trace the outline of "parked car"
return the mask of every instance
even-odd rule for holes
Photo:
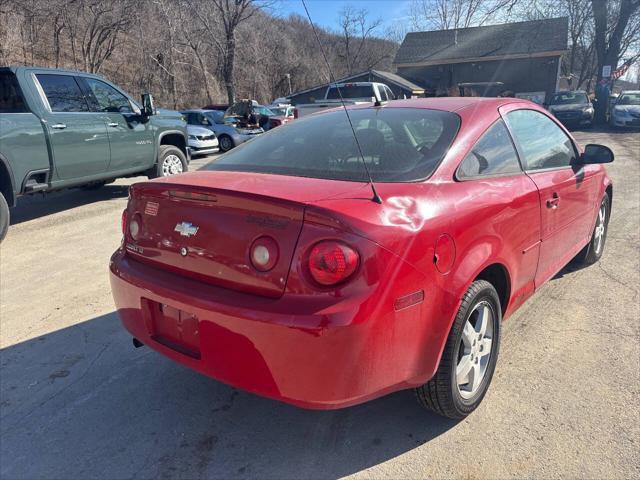
[[[225,119],[224,112],[217,110],[204,110],[194,109],[181,112],[186,118],[188,124],[204,127],[214,132],[218,140],[220,150],[224,152],[228,151],[238,145],[265,132],[262,128],[243,128],[236,123],[233,119]]]
[[[225,111],[229,108],[229,104],[213,104],[202,107],[203,110],[215,110],[224,112]]]
[[[301,117],[326,109],[334,108],[343,104],[350,105],[362,104],[376,102],[385,102],[396,98],[388,86],[382,83],[372,82],[352,82],[350,83],[343,83],[333,84],[328,87],[325,93],[324,99],[308,104],[296,104],[294,112],[295,118]]]
[[[1,67],[0,75],[0,241],[5,237],[9,224],[9,207],[15,206],[18,196],[79,186],[98,187],[120,177],[146,175],[150,178],[184,172],[188,169],[189,153],[187,146],[186,124],[179,112],[155,109],[151,95],[143,95],[141,106],[121,89],[99,76],[77,71],[23,67]]]
[[[283,105],[269,105],[268,107],[276,116],[280,117],[284,120],[283,123],[287,123],[294,119],[294,113],[295,107],[292,105],[287,104]]]
[[[243,128],[250,125],[256,125],[267,131],[284,123],[284,118],[278,116],[266,106],[259,104],[256,100],[243,99],[235,103],[226,110],[224,116],[236,122],[243,124]]]
[[[618,127],[640,127],[640,90],[636,91],[625,91],[621,92],[611,110],[610,115],[610,125],[615,128]]]
[[[205,155],[217,152],[218,150],[218,140],[214,132],[207,128],[194,125],[187,125],[188,139],[188,144],[191,150],[192,156],[199,155]]]
[[[179,363],[241,389],[303,407],[330,409],[356,404],[401,389],[416,388],[420,404],[450,418],[464,418],[480,404],[491,382],[498,356],[502,323],[575,256],[586,265],[599,261],[604,249],[614,187],[601,164],[614,160],[610,149],[600,145],[579,146],[562,125],[541,107],[529,101],[513,99],[435,98],[395,101],[382,107],[350,107],[350,123],[341,109],[311,116],[270,132],[213,162],[203,171],[133,185],[123,221],[123,243],[110,260],[110,279],[117,312],[138,346],[144,344]]]
[[[569,92],[559,92],[552,95],[548,103],[548,110],[559,120],[567,126],[591,126],[594,118],[594,109],[585,91],[571,91]]]

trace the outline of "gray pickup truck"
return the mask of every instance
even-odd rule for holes
[[[75,71],[25,67],[0,67],[0,242],[5,237],[9,224],[9,208],[15,205],[17,196],[74,187],[98,187],[122,177],[144,175],[153,178],[187,171],[190,158],[187,140],[186,122],[180,112],[155,109],[151,95],[143,94],[141,106],[120,89],[99,76]]]

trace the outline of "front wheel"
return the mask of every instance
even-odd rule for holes
[[[188,168],[187,160],[185,154],[179,148],[172,145],[163,145],[159,147],[158,154],[157,164],[147,172],[147,176],[151,179],[161,177],[165,177],[186,172]]]
[[[8,231],[9,226],[10,222],[10,213],[7,201],[2,193],[0,193],[0,243],[5,238]]]
[[[607,234],[610,211],[610,200],[608,194],[605,193],[600,205],[593,232],[590,241],[578,255],[576,259],[580,262],[586,265],[591,265],[599,261],[603,253]]]
[[[224,134],[218,137],[219,143],[219,148],[222,152],[226,152],[232,149],[235,145],[233,139],[229,136]]]
[[[437,371],[432,379],[424,385],[416,389],[417,398],[421,405],[441,415],[455,419],[464,418],[476,409],[486,394],[494,372],[499,350],[501,319],[500,299],[492,284],[484,280],[475,280],[465,294],[453,324]]]

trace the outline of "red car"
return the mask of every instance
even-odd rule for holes
[[[137,346],[145,344],[177,362],[235,387],[307,408],[332,409],[356,404],[397,390],[415,388],[421,404],[443,415],[459,419],[475,409],[487,391],[498,357],[501,322],[575,256],[589,265],[602,256],[612,201],[612,184],[602,165],[613,160],[611,149],[597,145],[578,146],[564,127],[535,103],[517,99],[440,98],[393,101],[381,106],[356,106],[349,109],[350,122],[341,109],[307,117],[276,129],[228,153],[202,171],[133,184],[123,219],[123,242],[110,261],[112,291],[119,316]]]

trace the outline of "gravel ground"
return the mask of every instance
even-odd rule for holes
[[[570,264],[504,324],[501,354],[492,386],[480,409],[460,423],[446,420],[421,410],[410,392],[400,392],[363,405],[332,412],[306,411],[241,392],[176,365],[146,348],[135,349],[116,317],[108,283],[107,262],[120,240],[120,215],[126,203],[127,185],[139,179],[124,179],[95,192],[76,190],[19,200],[8,236],[0,250],[0,477],[5,478],[328,478],[350,476],[357,478],[640,478],[640,414],[639,410],[640,362],[640,133],[576,132],[579,141],[608,144],[617,156],[609,171],[614,181],[613,216],[602,262],[584,270]],[[193,168],[205,163],[207,159],[194,162]]]

